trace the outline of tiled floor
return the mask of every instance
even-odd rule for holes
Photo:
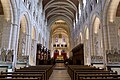
[[[50,76],[49,80],[71,80],[69,74],[67,73],[67,70],[65,68],[63,64],[56,64],[56,67],[55,68],[60,68],[58,70],[57,69],[53,70],[53,72],[52,75]],[[60,69],[61,68],[61,69]]]

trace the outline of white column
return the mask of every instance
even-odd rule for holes
[[[17,35],[19,34],[18,29],[18,25],[16,24],[12,24],[12,35],[11,48],[12,49],[14,50],[13,55],[14,55],[13,60],[12,66],[14,70],[15,66],[16,68],[17,57],[17,53],[18,43],[17,45],[18,40],[17,40],[19,36]]]

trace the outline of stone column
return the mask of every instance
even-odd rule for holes
[[[17,41],[18,43],[18,39],[19,35],[18,37],[19,32],[18,34],[19,29],[18,31],[19,27],[18,29],[18,24],[12,24],[12,34],[11,45],[11,49],[15,50],[13,52],[13,56],[14,54],[13,59],[12,68],[14,69],[16,67],[17,57],[17,50],[18,46]]]

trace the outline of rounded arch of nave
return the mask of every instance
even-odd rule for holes
[[[20,26],[18,27],[18,33],[17,34],[19,35],[17,36],[17,46],[16,47],[17,49],[16,49],[16,52],[21,52],[21,50],[22,48],[21,48],[23,46],[24,47],[24,51],[27,54],[30,52],[28,51],[29,49],[28,49],[29,48],[28,45],[30,40],[29,40],[29,38],[31,34],[31,26],[30,26],[30,19],[27,12],[24,12],[20,14],[19,18],[18,18],[19,20],[18,20],[18,26]],[[21,39],[23,39],[23,38],[21,38],[22,35],[24,35],[24,45],[21,45],[21,43],[22,42]],[[21,35],[22,31],[21,30],[24,30],[24,34]],[[20,54],[20,53],[17,53]],[[22,27],[20,28],[20,27]],[[20,35],[21,35],[21,36]]]
[[[93,45],[93,34],[94,30],[93,32],[94,28],[93,30],[94,25],[93,27],[95,19],[97,16],[101,21],[101,16],[99,12],[100,11],[94,11],[90,16],[90,22],[89,23],[90,25],[89,28],[90,26],[89,31],[90,40],[89,38],[90,42],[91,51],[91,55],[94,55],[93,50],[95,49],[92,49]]]
[[[63,7],[61,8],[65,10],[63,11],[67,11],[70,15],[71,14],[73,18],[74,16],[73,12],[68,9],[69,8]],[[47,13],[47,15],[54,11],[55,11],[59,8],[55,7],[57,8],[54,8],[50,11]]]
[[[66,22],[68,26],[68,36],[70,36],[70,33],[72,29],[72,23],[69,21],[70,20],[65,17],[61,16],[57,16],[56,18],[52,18],[50,21],[52,22],[50,22],[48,28],[49,26],[50,32],[52,28],[52,24],[56,21],[62,19],[60,20],[66,21]],[[70,37],[69,38],[70,40]]]
[[[103,13],[103,25],[105,33],[104,31],[105,35],[106,34],[105,38],[106,36],[105,40],[106,38],[105,42],[106,41],[105,43],[107,43],[106,46],[107,51],[109,49],[111,49],[110,37],[109,30],[110,29],[109,26],[112,22],[113,23],[116,17],[117,8],[120,2],[120,0],[106,0],[104,5],[103,8],[104,6]]]
[[[101,19],[100,21],[101,18],[99,16],[93,15],[92,21],[91,34],[92,35],[91,38],[91,44],[92,42],[91,46],[93,50],[92,49],[93,53],[92,51],[93,55],[99,56],[102,56],[103,54],[103,44],[104,46],[103,41],[103,35],[101,25]]]
[[[44,9],[45,12],[48,8],[50,8],[54,5],[60,4],[64,4],[67,5],[72,8],[76,11],[77,11],[77,7],[74,5],[76,4],[74,4],[70,1],[67,2],[69,3],[65,2],[55,2],[51,1],[50,3],[46,4],[45,8]],[[52,2],[53,2],[53,3],[52,4]]]
[[[116,16],[117,8],[119,4],[120,0],[111,0],[110,5],[109,3],[109,7],[107,11],[108,11],[107,14],[107,22],[113,22],[115,20]]]
[[[72,14],[65,10],[55,10],[50,12],[49,12],[46,17],[48,18],[50,16],[54,14],[56,14],[60,12],[65,13],[72,17],[73,18],[74,18],[74,14]],[[64,15],[65,15],[65,14],[64,13]]]
[[[9,47],[7,48],[15,49],[16,42],[17,42],[16,39],[13,39],[16,37],[16,33],[18,32],[15,32],[17,29],[19,25],[18,24],[18,12],[17,8],[18,10],[16,0],[1,0],[2,4],[4,8],[4,10],[3,8],[5,15],[4,13],[5,16],[4,17],[6,21],[7,22],[8,22],[7,28],[9,26],[12,30],[11,32],[9,29],[10,33],[10,34],[14,34],[9,37],[10,38],[9,41]],[[17,50],[13,51],[15,52]],[[14,28],[14,29],[13,30],[13,28]],[[7,34],[6,33],[6,35],[7,35]]]
[[[35,55],[36,51],[37,39],[37,31],[36,26],[32,26],[31,34],[31,38],[32,40],[30,46],[31,44],[31,50],[29,51],[31,51],[29,55],[29,64],[31,65],[35,65],[36,63],[36,53]]]
[[[49,27],[56,21],[61,19],[62,20],[66,21],[67,24],[71,27],[72,27],[72,21],[66,17],[62,16],[53,16],[53,17],[49,19],[48,23],[48,27]]]
[[[30,16],[28,12],[26,11],[25,11],[20,14],[18,22],[20,23],[18,23],[19,25],[19,29],[20,27],[21,20],[23,16],[25,17],[27,24],[26,33],[27,35],[31,35],[31,30],[32,26],[30,26],[31,24],[30,25],[31,20],[30,22]]]
[[[72,23],[72,18],[71,20],[70,16],[67,15],[63,13],[58,14],[60,13],[52,13],[52,16],[54,14],[53,18],[54,17],[60,15],[65,17],[71,21]],[[51,15],[51,14],[50,13],[50,15]]]
[[[62,20],[67,22],[65,23],[67,23],[69,27],[69,31],[72,30],[71,26],[72,28],[72,23],[68,18],[61,16],[57,16],[56,18],[52,17],[48,22],[48,27],[51,29],[53,23],[56,21],[61,19]],[[68,33],[69,33],[69,32],[68,31]]]
[[[106,36],[107,34],[106,38],[106,42],[108,42],[107,49],[109,50],[115,48],[117,48],[116,44],[117,45],[118,44],[119,44],[119,40],[118,42],[115,38],[117,36],[114,35],[114,39],[110,37],[112,36],[110,35],[111,33],[111,29],[113,32],[112,28],[114,28],[115,31],[116,29],[118,24],[116,24],[116,15],[118,7],[120,3],[120,0],[109,0],[111,1],[106,1],[105,6],[103,17],[104,19],[103,18],[104,22],[104,24],[103,22],[106,32]],[[116,43],[112,44],[113,39]],[[114,25],[114,27],[109,27],[113,25]],[[119,45],[118,46],[118,50],[119,49]],[[119,21],[118,19],[117,23]]]
[[[90,38],[89,35],[89,26],[88,28],[87,23],[84,28],[84,33],[83,31],[84,35],[83,33],[84,37],[83,36],[84,40],[83,43],[84,41],[84,62],[87,66],[88,65],[91,63],[90,60],[91,59],[90,56],[91,55],[90,53],[90,49],[89,45],[90,47],[89,38]]]

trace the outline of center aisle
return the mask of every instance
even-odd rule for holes
[[[71,79],[63,63],[57,63],[55,66],[55,67],[52,74],[49,79],[50,80],[71,80]]]

